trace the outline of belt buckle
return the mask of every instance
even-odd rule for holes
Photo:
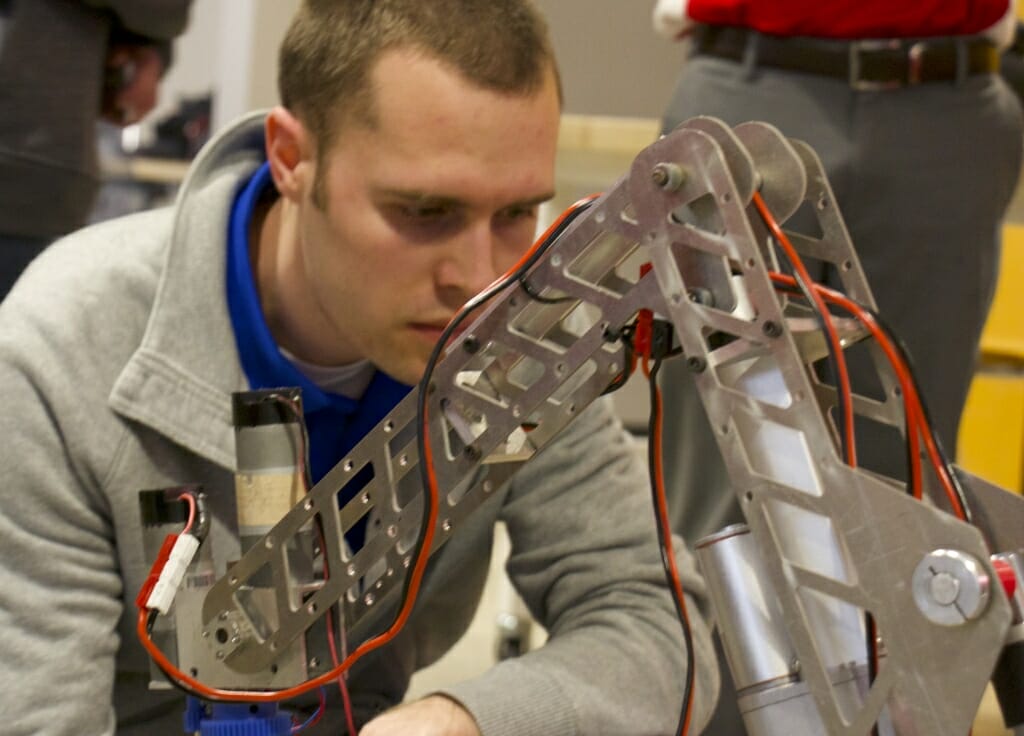
[[[851,88],[857,91],[871,91],[890,90],[902,86],[903,82],[897,79],[883,81],[867,80],[861,79],[861,54],[885,50],[899,50],[903,47],[900,39],[861,39],[848,42],[848,82]],[[911,48],[911,77],[918,77],[914,82],[919,81],[920,59],[923,48],[918,48],[921,44],[915,44]]]

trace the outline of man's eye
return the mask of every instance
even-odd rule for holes
[[[520,206],[507,208],[500,213],[503,219],[511,221],[536,217],[537,213],[537,207],[529,206]]]
[[[427,221],[442,219],[452,214],[452,208],[444,205],[404,205],[399,207],[400,213],[405,217],[411,220]]]

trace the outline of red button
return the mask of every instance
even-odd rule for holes
[[[993,559],[992,563],[1000,580],[1008,598],[1012,598],[1016,590],[1017,582],[1016,575],[1012,566],[1009,562],[999,559]]]

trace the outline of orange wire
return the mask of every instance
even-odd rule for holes
[[[336,679],[342,700],[348,733],[353,735],[357,733],[354,721],[352,705],[347,683],[347,673],[343,673]],[[332,663],[336,668],[339,664],[338,657],[338,649],[335,636],[334,617],[332,610],[327,612],[326,619],[326,626],[328,642]],[[317,524],[317,536],[322,551],[325,547],[325,541],[321,526]],[[343,657],[347,655],[347,641],[342,628],[341,637],[342,644],[341,651]],[[330,574],[326,554],[323,561],[325,578]]]
[[[295,698],[317,687],[336,680],[360,658],[390,642],[403,629],[415,602],[429,554],[420,554],[410,574],[409,592],[393,624],[383,633],[363,643],[344,659],[341,664],[326,673],[299,685],[277,691],[257,691],[225,690],[206,686],[180,670],[172,664],[153,642],[147,630],[148,610],[140,607],[137,625],[137,633],[145,649],[164,671],[182,684],[211,700],[222,700],[242,702],[274,702]],[[438,509],[438,495],[434,475],[425,415],[424,420],[425,441],[428,451],[425,460],[431,481],[428,485],[428,520],[421,544],[421,550],[429,551],[432,544]]]
[[[384,632],[362,643],[338,665],[326,673],[293,687],[277,691],[259,691],[225,690],[207,686],[175,667],[155,644],[149,635],[147,624],[148,611],[140,606],[136,630],[143,647],[164,672],[175,679],[178,683],[211,700],[264,703],[292,699],[337,679],[357,661],[367,654],[389,643],[404,627],[415,604],[433,540],[439,504],[429,436],[429,423],[425,411],[423,431],[426,456],[423,460],[429,480],[427,489],[428,519],[420,544],[418,559],[411,572],[406,597],[392,625]],[[595,194],[579,200],[561,214],[534,243],[515,265],[488,287],[487,291],[507,279],[526,264],[530,258],[556,231],[567,217],[580,207],[599,196]]]
[[[661,528],[667,562],[673,587],[673,592],[676,597],[687,628],[691,626],[684,594],[677,567],[672,541],[672,531],[670,523],[663,477],[661,443],[662,419],[662,398],[660,390],[655,387],[655,419],[652,436],[648,440],[653,443],[653,473],[655,481],[656,500],[658,524]],[[680,735],[685,736],[688,732],[692,715],[693,701],[693,691],[696,681],[695,672],[690,683],[690,692],[686,693],[687,703],[686,711]]]
[[[955,514],[962,520],[966,520],[966,515],[932,434],[927,427],[926,418],[919,394],[910,375],[909,369],[885,332],[880,327],[872,315],[855,302],[840,294],[824,287],[818,286],[820,290],[835,299],[836,303],[852,312],[871,330],[873,335],[879,340],[891,362],[895,359],[894,365],[900,366],[899,374],[905,375],[906,387],[901,378],[901,386],[906,398],[905,403],[909,406],[908,423],[911,418],[925,446],[929,459]]]
[[[909,397],[915,393],[913,382],[901,358],[884,333],[869,313],[859,308],[857,304],[840,293],[815,283],[812,287],[826,299],[846,309],[865,325],[876,339],[893,368],[905,397]],[[918,443],[918,420],[914,402],[908,399],[904,403],[907,422],[907,441],[914,450],[911,454],[911,487],[915,498],[920,499],[922,495],[920,457],[916,450]],[[770,276],[772,280],[789,288],[797,288],[796,280],[791,276],[771,271]],[[862,313],[858,314],[855,308]]]
[[[854,425],[854,413],[852,403],[852,390],[845,358],[837,332],[822,298],[815,289],[815,282],[811,279],[798,253],[767,207],[760,193],[754,192],[753,201],[762,218],[785,253],[793,268],[810,291],[810,295],[820,315],[829,340],[832,345],[836,364],[838,388],[841,400],[846,408],[844,412],[844,435],[847,439],[846,446],[846,463],[853,467],[857,466]]]
[[[919,435],[924,444],[931,464],[956,515],[962,520],[966,520],[966,515],[954,488],[952,479],[931,434],[927,429],[926,419],[919,395],[909,370],[889,336],[880,326],[868,310],[842,294],[816,283],[812,288],[830,301],[847,310],[866,326],[883,350],[894,369],[903,391],[908,428],[908,436],[916,440]],[[917,451],[911,453],[912,462],[912,476],[915,484],[914,496],[921,499],[920,467],[913,468],[920,463]],[[792,277],[781,274],[772,274],[772,280],[791,286],[796,285]]]
[[[584,205],[591,202],[601,195],[596,193],[580,198],[558,216],[517,262],[502,275],[496,279],[485,289],[481,293],[489,291],[505,281],[525,265],[534,254],[557,230],[566,218]]]

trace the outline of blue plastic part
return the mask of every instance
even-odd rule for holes
[[[280,712],[278,703],[241,704],[235,703],[214,703],[206,704],[190,696],[187,700],[184,722],[185,733],[192,734],[197,733],[201,736],[289,736],[292,728],[292,720],[289,714]]]

